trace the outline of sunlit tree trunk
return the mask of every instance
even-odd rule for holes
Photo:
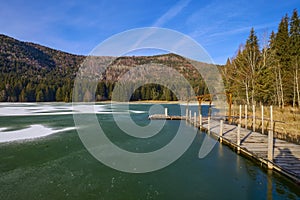
[[[279,81],[280,91],[281,95],[280,93],[281,99],[281,108],[284,108],[284,95],[283,86],[282,79],[281,70],[279,66],[279,75],[278,73],[279,77]]]
[[[298,103],[298,107],[300,107],[300,96],[299,85],[298,70],[299,70],[298,67],[298,61],[296,61],[296,69],[295,74],[296,88],[297,99]]]

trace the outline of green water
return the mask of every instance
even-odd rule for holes
[[[90,155],[83,145],[76,131],[72,130],[29,141],[20,141],[0,144],[0,199],[106,199],[110,200],[119,199],[243,199],[300,199],[300,187],[288,179],[274,172],[267,171],[251,161],[240,156],[227,147],[217,143],[209,155],[202,159],[198,158],[199,149],[206,134],[199,132],[189,149],[176,161],[163,169],[149,173],[139,174],[124,173],[110,168],[102,164]],[[179,121],[167,121],[162,132],[153,138],[145,139],[135,139],[127,136],[116,126],[111,115],[106,113],[97,115],[100,122],[105,125],[109,138],[121,147],[131,151],[142,152],[160,148],[173,138],[179,125]],[[73,115],[57,115],[53,116],[0,116],[0,127],[8,127],[12,130],[25,128],[32,124],[41,124],[48,127],[59,128],[74,126]],[[134,113],[130,115],[138,125],[145,125],[149,123],[147,113]],[[151,105],[131,105],[129,109],[141,111],[148,111]],[[179,110],[177,105],[166,105],[174,114],[178,114]],[[194,130],[188,124],[186,129]]]

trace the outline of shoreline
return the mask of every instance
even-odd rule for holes
[[[144,100],[142,101],[135,101],[123,102],[109,101],[105,101],[87,102],[57,102],[59,101],[51,102],[0,102],[0,106],[3,105],[14,105],[12,104],[19,105],[23,104],[28,105],[47,104],[69,104],[78,103],[97,104],[174,104],[187,105],[187,102],[185,101],[170,101],[148,100]],[[189,105],[198,105],[198,102],[196,101],[191,101],[190,100]],[[202,102],[201,106],[202,105],[209,105],[209,102]],[[213,103],[212,104],[213,106]]]

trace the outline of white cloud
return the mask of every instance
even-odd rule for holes
[[[163,26],[166,22],[170,20],[180,13],[182,10],[183,9],[189,4],[191,0],[180,0],[176,5],[172,7],[163,15],[158,19],[157,19],[153,25],[154,27],[158,27]]]

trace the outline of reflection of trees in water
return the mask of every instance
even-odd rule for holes
[[[268,200],[272,200],[273,198],[272,191],[273,193],[273,187],[272,174],[272,170],[268,170],[267,173],[267,198]]]

